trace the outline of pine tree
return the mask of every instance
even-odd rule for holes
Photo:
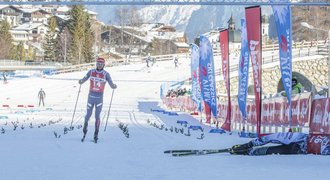
[[[0,21],[0,58],[5,59],[7,59],[11,58],[12,48],[13,50],[14,46],[12,43],[13,41],[10,31],[9,33],[10,28],[10,24],[7,21],[3,20],[4,21]]]
[[[72,35],[72,42],[70,50],[71,58],[71,63],[75,64],[79,64],[83,62],[82,56],[83,54],[83,44],[85,40],[85,34],[84,11],[84,7],[80,5],[76,5],[78,6],[73,6],[73,7],[70,12],[70,16],[69,29]]]
[[[56,30],[57,26],[55,17],[51,17],[49,20],[49,28],[47,33],[45,36],[45,40],[43,44],[44,52],[44,60],[47,61],[54,61],[55,59],[56,40]]]
[[[91,62],[93,58],[93,32],[91,28],[92,24],[92,21],[89,15],[85,10],[83,6],[79,5],[75,6],[74,5],[69,14],[70,14],[70,20],[68,23],[68,27],[72,36],[71,42],[71,46],[69,50],[70,56],[69,54],[70,60],[70,62],[74,64],[78,64],[87,62]]]
[[[22,61],[26,60],[26,51],[24,47],[24,45],[21,41],[16,47],[15,50],[16,48],[16,55],[14,59]]]
[[[94,38],[93,33],[91,28],[92,24],[89,16],[86,12],[86,19],[85,24],[86,22],[85,35],[85,40],[83,49],[84,53],[84,62],[88,63],[93,62],[94,57],[93,59],[94,54],[92,50],[93,48],[93,46]]]

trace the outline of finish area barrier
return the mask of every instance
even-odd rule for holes
[[[298,131],[310,132],[314,134],[330,134],[330,98],[316,99],[312,100],[310,93],[302,93],[292,97],[292,127]],[[289,128],[289,106],[285,97],[277,97],[275,98],[263,99],[262,107],[261,130],[262,133],[286,132]],[[249,132],[256,132],[256,110],[254,102],[247,102],[247,122],[243,122],[237,101],[233,100],[231,105],[232,111],[231,118],[232,128],[236,130],[242,130],[243,124],[247,126]],[[164,105],[169,108],[192,113],[197,111],[197,106],[188,95],[179,97],[169,97],[163,98]],[[222,102],[218,104],[218,120],[220,124],[223,123],[227,116],[227,102]]]

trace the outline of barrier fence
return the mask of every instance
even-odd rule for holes
[[[312,100],[311,93],[301,93],[292,97],[292,127],[294,131],[303,132],[310,132],[313,134],[317,134],[330,135],[330,98],[318,99]],[[262,104],[261,133],[287,132],[289,128],[289,106],[286,97],[274,97],[276,98],[263,99]],[[254,101],[247,102],[247,119],[244,123],[241,115],[237,101],[234,99],[232,102],[232,111],[231,117],[232,129],[237,130],[242,130],[243,126],[245,126],[246,130],[250,132],[256,132],[256,107]],[[197,107],[196,105],[189,96],[181,96],[177,97],[167,97],[163,98],[163,102],[168,108],[193,113],[197,111]],[[218,104],[218,117],[217,122],[224,123],[227,114],[227,102],[222,102]]]

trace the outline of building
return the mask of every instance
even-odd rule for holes
[[[14,42],[15,43],[31,41],[34,42],[41,42],[44,38],[44,37],[48,30],[48,26],[46,24],[40,23],[25,23],[16,27],[11,30],[10,31],[12,35]]]
[[[175,27],[165,25],[161,23],[153,23],[151,24],[143,24],[137,27],[129,26],[111,26],[111,30],[106,31],[101,34],[101,39],[105,44],[109,44],[116,47],[115,50],[123,54],[128,54],[126,53],[141,55],[145,55],[153,51],[152,46],[153,43],[157,43],[157,50],[160,50],[157,54],[180,53],[189,52],[189,44],[187,44],[186,36],[184,32],[176,32]]]
[[[0,20],[5,20],[12,26],[10,27],[15,27],[21,24],[21,20],[23,15],[22,11],[20,9],[13,6],[5,5],[0,5]]]
[[[21,8],[23,9],[19,9],[23,12],[22,23],[32,22],[33,23],[48,23],[48,19],[51,15],[52,14],[44,10],[40,9],[28,8],[30,9],[25,8]]]

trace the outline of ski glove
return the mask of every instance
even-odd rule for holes
[[[79,84],[83,84],[83,80],[80,79],[78,82]]]
[[[115,84],[110,84],[110,86],[112,89],[116,89],[117,87],[117,85]]]

